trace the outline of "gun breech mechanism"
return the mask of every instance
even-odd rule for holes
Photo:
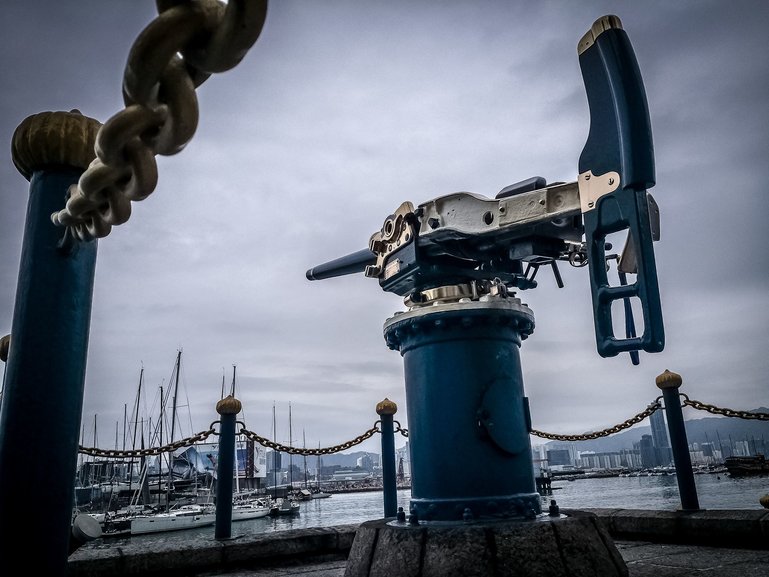
[[[634,365],[638,363],[638,351],[659,352],[664,348],[664,333],[653,243],[659,239],[659,208],[647,189],[655,185],[654,156],[648,107],[642,79],[630,41],[617,16],[605,16],[597,20],[576,46],[591,115],[589,134],[578,163],[578,179],[573,182],[548,183],[538,175],[502,189],[493,199],[469,192],[454,192],[417,205],[404,201],[370,238],[367,248],[307,270],[306,277],[312,281],[361,272],[378,280],[382,289],[404,297],[405,305],[414,307],[507,294],[535,288],[538,268],[549,265],[560,288],[563,284],[557,263],[563,260],[576,267],[589,268],[598,354],[607,357],[629,351]],[[615,337],[611,304],[621,300],[625,317],[625,338]],[[627,231],[626,243],[620,254],[612,253],[607,235]],[[643,333],[637,337],[631,301],[635,299],[643,317]],[[618,284],[609,283],[608,271],[616,263]]]

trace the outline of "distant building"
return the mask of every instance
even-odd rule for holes
[[[657,457],[654,446],[652,436],[650,435],[643,435],[637,445],[640,455],[642,468],[653,468],[658,466]]]
[[[577,463],[581,468],[588,469],[620,469],[626,467],[623,461],[623,455],[619,452],[580,452],[580,456]]]
[[[666,425],[663,412],[664,411],[658,410],[650,415],[651,434],[654,448],[670,448]]]
[[[403,446],[395,449],[396,457],[396,465],[399,480],[404,481],[410,478],[410,446],[408,442]]]
[[[354,481],[366,479],[370,478],[372,476],[370,472],[365,470],[361,470],[339,469],[332,474],[331,481]]]
[[[546,451],[547,458],[547,462],[549,466],[569,465],[573,464],[569,450],[563,449],[550,449]]]
[[[365,454],[357,459],[356,463],[359,468],[369,471],[372,471],[374,467],[374,463],[372,458],[369,454]]]

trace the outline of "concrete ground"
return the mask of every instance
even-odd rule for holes
[[[299,530],[218,541],[209,538],[193,539],[171,546],[161,543],[152,548],[131,544],[121,547],[82,547],[69,556],[68,577],[178,576],[193,577],[343,577],[349,553],[358,525],[339,526]],[[722,510],[688,512],[609,509],[592,509],[580,511],[561,511],[568,515],[595,515],[612,539],[625,563],[630,577],[769,577],[769,510],[728,511]]]
[[[629,577],[769,577],[769,550],[738,549],[733,548],[706,547],[691,545],[665,544],[631,541],[614,541],[628,567]],[[330,559],[293,566],[287,565],[237,571],[200,573],[189,577],[213,577],[218,576],[241,577],[344,577],[345,559]]]
[[[629,577],[769,577],[769,550],[739,549],[716,547],[701,547],[693,545],[658,544],[639,541],[615,541],[614,543],[627,564]],[[189,577],[212,577],[219,576],[240,577],[344,577],[345,559],[330,559],[295,566],[287,565],[235,571],[197,573]]]

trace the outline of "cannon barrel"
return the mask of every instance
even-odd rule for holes
[[[306,273],[307,280],[320,280],[340,276],[361,272],[364,272],[367,265],[372,265],[376,263],[376,256],[370,249],[366,248],[356,252],[346,255],[311,268]]]

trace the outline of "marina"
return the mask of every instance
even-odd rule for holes
[[[542,508],[546,511],[552,498],[563,509],[591,509],[598,508],[637,509],[657,511],[675,511],[680,505],[675,476],[648,476],[644,477],[619,477],[587,478],[574,481],[554,481],[553,496],[541,496]],[[361,523],[383,518],[382,491],[376,491],[335,493],[331,498],[301,501],[299,514],[288,516],[272,516],[238,522],[233,527],[233,534],[238,536],[277,533],[284,531]],[[763,510],[759,498],[769,493],[769,476],[759,477],[735,478],[717,474],[696,475],[696,484],[702,508],[706,510]],[[149,545],[160,537],[156,535],[122,536],[115,538],[99,539],[85,544],[82,548],[120,547],[131,541]],[[214,536],[212,527],[201,527],[162,535],[162,540],[182,543],[187,540]],[[397,505],[408,511],[411,491],[407,489],[397,490]]]
[[[668,125],[689,99],[666,91],[667,69],[691,68],[686,53],[702,55],[702,45],[674,43],[641,12],[628,11],[628,30],[615,13],[530,13],[516,40],[547,20],[552,49],[531,51],[535,66],[520,69],[510,55],[526,53],[488,25],[522,21],[523,13],[488,12],[472,27],[481,43],[460,34],[470,14],[396,11],[377,34],[401,44],[442,14],[450,25],[433,38],[453,45],[412,45],[397,67],[402,83],[386,73],[393,56],[373,44],[342,48],[329,62],[352,75],[327,95],[359,93],[367,84],[340,54],[384,54],[380,62],[367,62],[391,88],[383,114],[409,157],[453,139],[443,123],[471,147],[409,166],[356,138],[388,131],[359,121],[383,116],[353,105],[355,138],[330,159],[281,137],[288,132],[328,149],[332,132],[344,134],[344,121],[316,110],[306,117],[284,93],[297,93],[313,75],[279,76],[284,50],[304,40],[297,12],[266,0],[158,2],[143,29],[112,11],[134,35],[117,89],[119,110],[102,122],[89,113],[115,109],[105,99],[40,106],[28,77],[14,100],[41,111],[22,118],[11,138],[12,163],[29,186],[27,211],[8,212],[23,230],[14,304],[0,348],[4,368],[0,399],[0,556],[12,559],[36,536],[35,570],[50,577],[272,575],[271,567],[320,562],[318,577],[454,577],[520,575],[630,577],[719,573],[718,563],[690,567],[703,547],[757,551],[723,576],[758,574],[769,565],[769,498],[764,432],[738,427],[722,435],[687,438],[686,410],[767,423],[758,339],[746,328],[762,320],[719,309],[699,324],[674,302],[697,304],[696,275],[682,282],[668,270],[690,271],[686,238],[660,233],[662,218],[717,231],[721,245],[750,245],[729,230],[750,230],[745,217],[709,223],[680,210],[695,203],[667,200],[666,190],[723,189],[711,179],[695,187],[700,172],[674,153],[677,144],[690,155],[699,136]],[[172,156],[186,149],[199,124],[197,89],[212,76],[237,67],[249,79],[274,79],[267,92],[222,86],[234,99],[211,120],[221,127],[254,100],[282,107],[258,110],[262,119],[283,119],[255,139],[232,136],[214,146],[228,158],[238,149],[244,182],[203,183],[182,167],[170,187],[190,193],[193,219],[161,203],[174,220],[133,222],[127,246],[106,239],[161,182],[156,156]],[[135,287],[166,285],[167,267],[141,267],[142,283],[119,281],[135,254],[171,257],[169,237],[147,231],[172,230],[192,260],[170,257],[177,267],[191,272],[171,298],[128,291],[135,307],[102,298]],[[100,93],[95,69],[86,78],[65,66],[107,42],[69,31],[74,46],[50,53],[51,65],[13,62],[18,71],[41,71],[65,92]],[[179,346],[171,378],[146,395],[144,356],[161,350],[160,338],[182,335],[217,352],[193,352],[196,395],[186,392]],[[277,219],[268,202],[253,205],[267,226],[243,222],[247,237],[230,243],[225,234],[250,207],[224,191],[248,189],[289,201],[294,217]],[[468,93],[430,79],[447,47],[457,71],[484,68],[465,51],[474,44],[489,67],[480,82],[461,79],[486,94]],[[247,387],[225,391],[224,368],[218,402],[207,403],[213,359],[247,356]],[[384,313],[350,282],[341,281],[332,308],[324,304],[330,278],[362,275],[397,303]],[[690,546],[688,553],[638,572],[633,548],[620,542]],[[123,403],[122,450],[116,391],[125,389],[125,370],[106,358],[142,359],[134,409]],[[687,375],[665,369],[654,378],[654,397],[631,395],[656,367],[616,371],[615,356],[637,367],[642,355],[664,353],[660,360]],[[275,399],[287,391],[302,403],[302,448],[296,446],[290,401],[287,438],[276,426]],[[324,172],[344,179],[328,187],[300,170],[282,178],[269,164],[296,164],[302,157],[321,159]],[[425,129],[409,118],[391,116],[395,97],[428,104]],[[266,408],[265,394],[273,397],[271,437],[247,427],[245,412]],[[71,24],[51,10],[14,13],[14,23],[50,21],[48,32]],[[547,286],[541,266],[559,289],[579,280],[588,291],[530,298],[524,291]],[[362,212],[337,190],[359,191],[388,205]],[[301,15],[332,39],[361,28],[343,16],[345,27],[317,26],[306,6]],[[492,114],[499,141],[475,114],[497,99],[507,104]],[[363,335],[376,336],[393,361],[348,345],[363,343]],[[289,268],[325,285],[304,294],[288,279]],[[315,232],[299,252],[280,238],[294,230]],[[198,161],[225,173],[205,136]],[[312,445],[333,428],[334,445],[308,449],[303,426],[313,428]],[[569,148],[539,158],[536,141],[554,150],[550,129]],[[372,427],[360,418],[373,390],[379,399]],[[213,287],[213,261],[226,262],[228,283]],[[509,163],[511,150],[522,145],[534,155],[523,164]],[[334,129],[315,142],[308,129],[323,119]],[[99,441],[98,414],[115,423],[107,441]],[[574,85],[583,85],[587,108],[571,106]],[[740,318],[740,340],[709,330],[733,325]],[[477,153],[480,140],[507,156],[503,160]],[[239,65],[260,36],[261,59]],[[92,446],[85,446],[85,412],[93,414]],[[695,267],[714,290],[720,288],[709,267]],[[489,37],[499,37],[505,50],[495,62]],[[14,34],[19,56],[38,52]],[[67,91],[62,79],[71,76],[88,90]],[[463,103],[454,115],[434,95]],[[560,95],[544,86],[542,72],[566,91]],[[371,437],[381,440],[381,454],[363,450]],[[235,290],[248,293],[248,305],[234,306]],[[287,267],[271,276],[264,257]],[[314,480],[307,469],[307,456],[319,458]],[[627,430],[649,418],[650,434]],[[423,71],[414,68],[416,54],[430,56]],[[360,164],[354,150],[364,150],[375,164]],[[533,93],[539,102],[511,99],[518,92]],[[304,492],[296,481],[303,471],[292,460],[304,458]],[[418,164],[431,172],[408,183]],[[649,103],[641,65],[650,67]],[[723,407],[724,391],[743,408]],[[424,24],[396,31],[395,20]],[[189,411],[188,437],[177,410]],[[432,97],[415,89],[421,84],[438,88]],[[528,121],[514,126],[497,121],[514,116]],[[705,340],[681,339],[678,326]],[[325,454],[346,458],[338,463],[319,463]],[[344,214],[356,227],[332,226]],[[362,181],[352,179],[351,165],[361,165]],[[418,143],[404,128],[432,137]],[[650,192],[660,178],[661,206]],[[604,370],[582,363],[597,355]],[[532,437],[562,443],[532,446]],[[297,308],[274,306],[293,296]],[[331,211],[312,209],[318,196]],[[719,152],[719,165],[738,166]],[[281,21],[298,25],[288,36]],[[154,247],[132,242],[151,236]],[[192,276],[208,284],[196,292]],[[409,440],[396,450],[396,433]],[[626,418],[632,403],[642,410]]]

